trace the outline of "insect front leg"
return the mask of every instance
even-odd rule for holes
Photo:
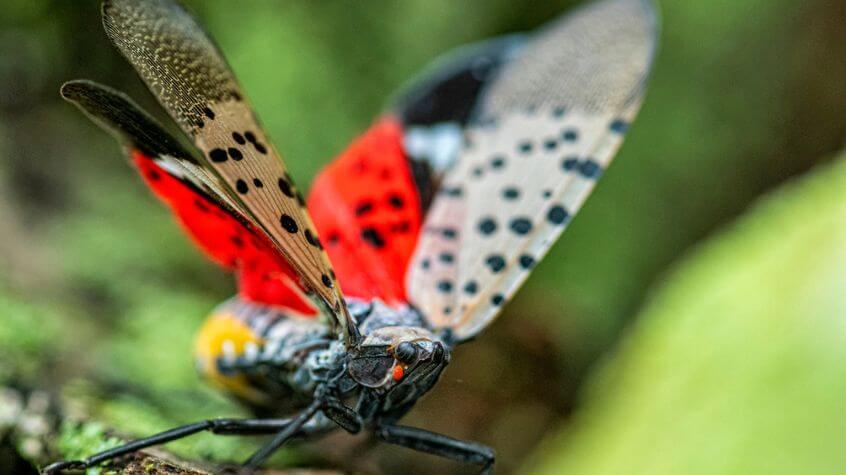
[[[493,473],[495,461],[495,453],[490,447],[474,442],[460,440],[422,429],[395,425],[385,425],[380,427],[375,431],[375,435],[381,440],[388,443],[405,447],[418,451],[435,455],[466,463],[482,466],[481,474],[488,475]]]
[[[91,456],[83,460],[65,461],[54,463],[42,469],[44,473],[59,473],[66,470],[77,470],[92,467],[106,461],[111,460],[136,451],[184,438],[197,433],[206,431],[221,435],[263,435],[277,433],[291,424],[292,419],[288,418],[281,419],[212,419],[182,426],[159,433],[152,436],[136,440]]]
[[[352,434],[356,434],[361,431],[364,423],[360,415],[354,410],[347,406],[337,399],[331,398],[324,403],[322,410],[324,415],[346,431]]]

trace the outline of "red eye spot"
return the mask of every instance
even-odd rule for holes
[[[404,374],[404,370],[402,366],[400,365],[396,365],[393,370],[393,380],[395,381],[399,381],[403,378]]]

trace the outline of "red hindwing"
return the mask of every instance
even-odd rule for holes
[[[379,298],[388,303],[402,303],[407,301],[404,283],[405,271],[417,241],[422,219],[420,200],[408,162],[402,146],[402,127],[394,118],[384,118],[359,138],[339,157],[322,171],[315,181],[308,199],[308,208],[318,229],[345,295],[365,299]]]
[[[314,315],[316,311],[299,287],[297,276],[283,258],[266,238],[202,192],[169,174],[152,159],[138,150],[133,150],[132,159],[145,181],[158,197],[169,206],[187,233],[201,250],[212,260],[225,268],[237,272],[240,294],[245,299],[268,305],[287,308],[303,314]]]

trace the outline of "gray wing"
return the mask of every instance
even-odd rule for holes
[[[449,193],[439,193],[426,217],[424,230],[407,273],[407,289],[413,303],[420,308],[434,327],[451,329],[458,340],[474,337],[493,320],[566,227],[613,158],[640,106],[657,41],[657,21],[650,3],[642,0],[603,0],[581,8],[538,30],[481,92],[471,124],[464,130],[464,140],[456,162],[446,171],[441,188]]]

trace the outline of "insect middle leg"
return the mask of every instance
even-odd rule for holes
[[[482,466],[481,474],[488,475],[493,473],[495,461],[495,452],[489,447],[472,441],[464,441],[422,429],[403,426],[385,425],[378,428],[375,432],[376,437],[384,442],[409,448],[414,450],[447,458],[458,461]]]
[[[197,433],[206,431],[221,435],[261,435],[274,434],[290,426],[292,419],[288,418],[281,419],[212,419],[182,426],[159,433],[152,436],[136,440],[114,448],[93,455],[83,460],[65,461],[55,463],[43,468],[43,473],[58,473],[64,470],[76,470],[92,467],[104,462],[136,451],[187,437]]]

